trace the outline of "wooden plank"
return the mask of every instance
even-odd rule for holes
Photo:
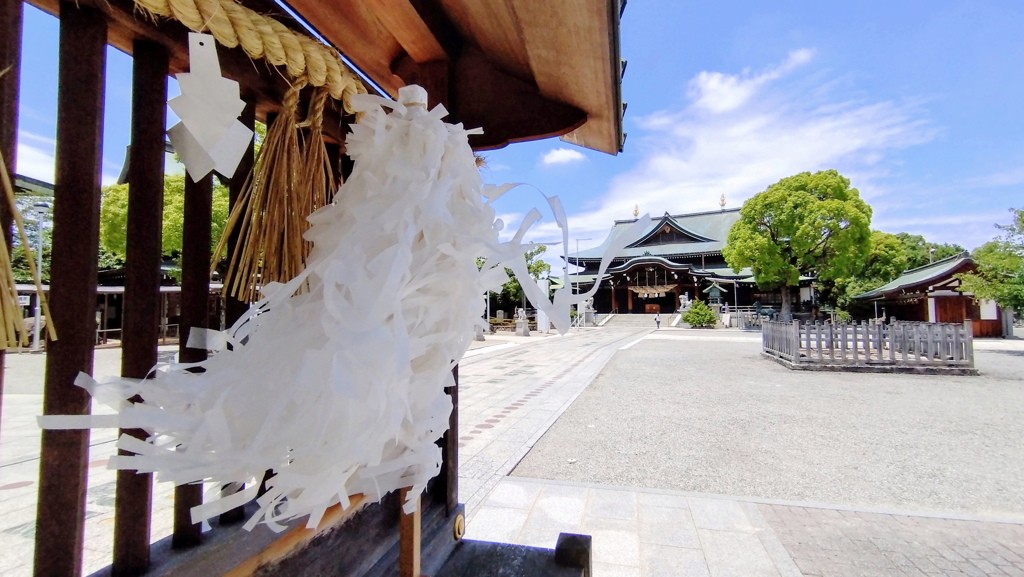
[[[855,364],[858,359],[858,326],[856,323],[852,323],[850,329],[851,327],[851,346],[852,360]]]
[[[889,353],[889,362],[895,363],[896,359],[897,337],[897,326],[891,323],[887,325]]]
[[[963,361],[963,350],[962,327],[954,325],[952,333],[952,354],[954,362],[959,363]]]
[[[7,70],[6,75],[0,79],[0,153],[6,162],[9,180],[13,183],[17,164],[17,135],[18,131],[23,13],[21,0],[0,0],[0,71]],[[0,204],[0,231],[7,247],[12,247],[13,216],[6,202]],[[0,350],[0,420],[2,413],[6,350]]]
[[[60,7],[56,160],[50,290],[50,308],[54,326],[58,328],[59,340],[47,343],[43,412],[47,415],[85,415],[91,410],[89,393],[73,384],[79,372],[92,373],[96,325],[95,321],[105,67],[107,27],[103,14],[95,9],[64,1]],[[36,518],[34,574],[40,576],[77,576],[81,574],[89,430],[42,431],[38,505]]]
[[[447,55],[439,40],[409,0],[364,0],[366,7],[374,13],[377,19],[411,57],[418,63],[447,59]]]
[[[963,322],[965,338],[964,336],[965,344],[965,356],[969,366],[973,368],[975,365],[973,345],[973,325],[972,320],[968,319]]]
[[[422,522],[421,497],[416,496],[416,506],[413,514],[406,514],[403,509],[400,522],[400,548],[399,577],[421,577]],[[405,487],[400,492],[403,505],[407,501],[410,489]]]
[[[843,362],[847,361],[847,326],[844,322],[840,327],[840,340],[840,357]]]
[[[819,361],[823,360],[822,341],[822,327],[820,321],[815,323],[816,334],[817,342],[817,356]]]
[[[167,84],[169,57],[164,46],[145,40],[137,40],[133,52],[131,148],[128,171],[129,193],[128,203],[124,306],[122,321],[122,359],[121,376],[130,378],[144,379],[157,361],[162,253],[163,194]],[[117,475],[114,528],[114,551],[112,576],[139,575],[149,567],[152,485],[152,475],[120,470]],[[149,437],[145,430],[136,429],[120,431],[141,439]],[[131,454],[120,450],[118,454]]]
[[[209,175],[196,183],[187,175],[185,181],[183,216],[184,227],[182,241],[181,310],[179,357],[182,363],[200,362],[207,358],[207,350],[190,348],[186,346],[192,328],[208,328],[208,314],[210,267],[213,176]],[[185,548],[198,545],[202,539],[201,524],[191,522],[191,508],[202,503],[203,488],[201,484],[178,485],[175,489],[174,524],[172,544],[174,548]]]

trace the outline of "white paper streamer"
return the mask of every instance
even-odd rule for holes
[[[239,86],[237,82],[222,77],[214,36],[206,34],[189,33],[190,72],[176,74],[182,94],[171,100],[168,104],[182,121],[168,130],[169,139],[193,181],[197,182],[214,170],[227,177],[233,174],[253,137],[253,132],[237,120],[246,104],[239,97]]]
[[[315,526],[328,507],[361,492],[372,499],[406,486],[417,496],[440,468],[441,454],[435,442],[447,428],[452,405],[443,388],[454,384],[451,369],[467,350],[483,311],[480,294],[501,288],[507,266],[523,279],[528,277],[524,253],[534,246],[521,241],[540,213],[533,210],[510,243],[498,241],[503,225],[489,203],[512,187],[484,187],[464,127],[442,123],[444,108],[426,110],[424,89],[414,86],[401,88],[398,103],[369,95],[353,96],[352,106],[366,113],[348,137],[347,148],[356,165],[332,204],[311,215],[307,237],[314,245],[304,272],[288,283],[264,286],[263,298],[225,334],[194,330],[188,345],[221,351],[199,364],[158,366],[150,380],[114,379],[98,383],[84,374],[75,382],[120,413],[115,417],[46,416],[39,419],[44,428],[115,426],[146,429],[152,436],[145,441],[122,435],[117,446],[135,455],[111,457],[110,467],[158,473],[158,480],[181,483],[250,484],[241,496],[222,497],[214,490],[192,513],[194,521],[206,519],[251,499],[266,470],[275,471],[247,528],[262,522],[279,531],[288,520],[308,515],[307,526]],[[590,296],[559,291],[552,303],[533,281],[521,283],[530,301],[549,315],[560,332],[569,329],[569,306]],[[563,231],[567,231],[565,215],[556,197],[548,200]],[[626,233],[611,243],[613,252],[636,235]],[[309,291],[294,295],[302,283],[308,283]],[[124,402],[139,393],[144,403]],[[483,270],[477,269],[477,256],[486,259]],[[186,371],[200,365],[204,373]]]

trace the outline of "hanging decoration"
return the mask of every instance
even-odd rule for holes
[[[253,138],[253,132],[237,120],[246,103],[239,97],[239,86],[237,82],[222,77],[214,38],[208,34],[189,33],[190,72],[175,75],[181,90],[181,95],[171,100],[168,104],[181,120],[167,132],[175,151],[179,156],[193,182],[197,182],[214,171],[229,177],[233,174]]]
[[[303,236],[309,227],[307,216],[330,202],[334,176],[327,153],[323,133],[323,117],[328,95],[325,89],[315,89],[305,121],[300,122],[298,116],[299,96],[306,83],[303,76],[285,94],[280,113],[269,129],[254,170],[232,212],[215,254],[221,254],[234,230],[239,229],[239,242],[230,258],[224,285],[228,294],[246,302],[258,300],[260,288],[273,282],[285,282],[299,275],[305,265],[311,245]]]
[[[467,350],[484,310],[480,295],[507,282],[506,266],[527,279],[525,255],[534,245],[522,239],[541,213],[532,209],[510,242],[498,240],[503,225],[490,204],[513,186],[484,186],[467,138],[472,131],[441,121],[447,112],[440,106],[427,111],[425,90],[415,85],[402,88],[397,102],[367,95],[352,97],[353,107],[365,113],[348,137],[347,148],[355,163],[352,175],[339,190],[335,202],[312,214],[306,238],[314,245],[304,271],[286,283],[267,283],[258,302],[228,332],[192,331],[187,345],[220,351],[199,364],[158,366],[153,379],[95,381],[82,373],[76,383],[116,410],[116,416],[40,416],[43,428],[121,427],[146,429],[150,436],[145,441],[123,434],[116,446],[132,455],[110,457],[109,467],[158,473],[158,479],[178,484],[209,482],[215,487],[192,513],[194,523],[256,498],[260,510],[245,524],[248,529],[261,522],[279,531],[285,522],[308,515],[307,526],[316,527],[328,507],[361,493],[374,500],[397,488],[412,487],[405,509],[411,511],[428,480],[439,472],[441,454],[435,442],[446,429],[452,405],[443,388],[454,384],[451,369]],[[560,290],[551,302],[535,282],[522,283],[527,296],[564,333],[569,327],[569,307],[591,297],[598,285],[582,295]],[[602,278],[612,258],[641,228],[631,228],[612,240],[597,276]],[[565,215],[557,196],[547,200],[564,235],[568,234]],[[229,483],[248,484],[246,490],[223,497],[218,488]],[[255,497],[266,470],[274,470],[261,497]],[[124,402],[137,394],[143,402]]]

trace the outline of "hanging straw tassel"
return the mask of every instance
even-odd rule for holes
[[[323,136],[323,115],[329,93],[327,89],[317,89],[314,93],[306,120],[299,124],[296,113],[300,93],[307,83],[302,77],[286,93],[280,114],[269,129],[254,170],[219,242],[216,255],[223,250],[233,229],[240,225],[239,243],[231,257],[225,281],[226,293],[246,302],[258,301],[260,288],[271,282],[287,282],[303,270],[311,245],[302,237],[309,225],[306,219],[310,214],[330,201],[330,188],[333,176]],[[308,128],[308,137],[302,137],[302,128]]]
[[[21,336],[24,330],[10,254],[4,235],[0,234],[0,349],[7,349],[21,346]],[[16,223],[40,304],[46,319],[46,331],[51,342],[58,339],[50,314],[47,300],[42,289],[40,273],[36,268],[35,259],[16,200],[15,195],[3,155],[0,152],[0,175],[8,205]]]

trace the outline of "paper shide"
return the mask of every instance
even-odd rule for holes
[[[500,289],[509,267],[522,279],[529,278],[524,255],[534,245],[522,242],[527,229],[541,217],[532,210],[510,242],[498,240],[503,225],[490,204],[512,187],[484,186],[468,141],[470,130],[443,122],[446,111],[440,105],[428,111],[426,91],[417,86],[406,86],[396,102],[370,95],[353,95],[350,104],[362,115],[346,141],[355,169],[329,205],[312,214],[306,238],[314,245],[303,271],[291,281],[262,286],[262,298],[228,332],[193,331],[188,345],[217,350],[195,374],[184,365],[157,366],[154,378],[140,381],[115,378],[97,382],[82,373],[77,383],[119,413],[110,417],[44,416],[39,421],[46,428],[124,427],[145,429],[150,435],[146,441],[123,435],[116,446],[134,454],[110,458],[110,467],[157,473],[158,480],[176,483],[212,482],[204,504],[192,509],[193,522],[207,519],[254,499],[265,470],[274,471],[246,528],[262,522],[279,531],[291,520],[308,516],[307,526],[316,527],[328,507],[361,493],[374,500],[398,488],[411,487],[418,496],[440,469],[441,453],[435,442],[445,432],[453,405],[443,389],[455,385],[451,370],[468,348],[483,312],[482,293]],[[563,333],[570,327],[569,307],[592,295],[558,291],[553,300],[534,282],[523,282],[527,296]],[[547,201],[567,238],[566,218],[557,197]],[[222,496],[220,486],[242,482],[248,487],[235,495]],[[615,254],[633,235],[629,232],[612,241],[608,254]],[[144,400],[134,404],[125,401],[137,394]],[[602,261],[600,278],[610,262]],[[416,507],[411,496],[405,510]]]

